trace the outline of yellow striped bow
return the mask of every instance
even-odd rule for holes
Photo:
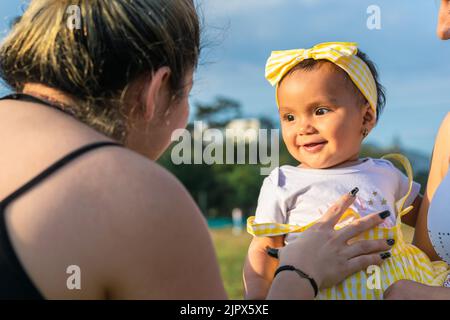
[[[363,60],[356,56],[358,51],[356,43],[348,42],[329,42],[319,44],[309,49],[301,49],[278,51],[273,51],[267,62],[265,75],[267,80],[274,86],[276,85],[278,90],[278,84],[285,75],[300,62],[306,59],[327,60],[337,65],[345,71],[367,100],[376,114],[377,98],[377,90],[375,80],[368,66]]]

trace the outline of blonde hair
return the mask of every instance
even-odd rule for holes
[[[192,0],[32,0],[28,8],[18,20],[0,48],[0,76],[14,91],[21,91],[25,83],[41,83],[68,94],[79,102],[72,111],[80,120],[119,141],[124,141],[126,137],[128,113],[124,101],[129,85],[135,80],[143,76],[151,76],[152,72],[163,66],[168,66],[171,70],[170,81],[174,96],[182,89],[183,81],[188,71],[196,67],[200,51],[200,30],[198,16]],[[73,5],[77,5],[81,13],[81,29],[69,28],[67,22],[69,15],[66,10]]]

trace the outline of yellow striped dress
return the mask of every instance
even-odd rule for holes
[[[396,202],[397,217],[395,227],[376,227],[358,236],[353,240],[367,239],[395,239],[395,244],[391,251],[392,257],[385,260],[380,267],[373,266],[352,275],[336,286],[321,290],[316,299],[321,300],[355,300],[383,299],[383,293],[390,285],[399,280],[404,279],[416,281],[427,285],[442,286],[450,272],[449,266],[444,261],[433,262],[418,248],[404,240],[401,227],[401,218],[411,210],[413,206],[403,207],[412,189],[413,177],[411,165],[407,159],[399,154],[391,154],[382,158],[389,158],[399,161],[405,168],[409,181],[409,189],[407,194]],[[271,223],[256,224],[254,215],[247,220],[247,231],[254,236],[263,236],[261,237],[284,235],[290,233],[301,233],[316,223],[313,222],[305,226]],[[345,212],[340,221],[345,221],[351,216],[358,218],[359,214],[350,209]],[[345,224],[338,224],[337,229],[342,228]]]

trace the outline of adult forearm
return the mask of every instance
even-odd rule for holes
[[[431,287],[429,288],[431,300],[450,300],[450,288],[444,287]]]
[[[299,275],[294,272],[290,271],[284,271],[279,273],[273,281],[271,287],[267,296],[267,299],[272,300],[314,300],[314,290],[309,281],[306,279],[299,277]]]

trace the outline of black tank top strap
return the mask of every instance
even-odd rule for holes
[[[9,204],[17,198],[31,189],[53,173],[67,164],[76,158],[90,151],[101,147],[112,146],[117,146],[122,147],[121,143],[109,142],[96,142],[82,147],[68,154],[62,158],[51,165],[46,169],[5,198],[0,202],[0,211],[5,209]]]
[[[98,142],[86,145],[68,154],[61,159],[57,161],[21,187],[2,200],[0,203],[0,211],[4,210],[10,203],[42,181],[47,177],[76,158],[94,149],[109,146],[117,146],[122,147],[122,144],[115,142],[103,141],[105,142]],[[56,105],[32,95],[21,93],[13,93],[0,98],[0,100],[17,100],[43,104],[69,114],[73,115],[69,112]]]

